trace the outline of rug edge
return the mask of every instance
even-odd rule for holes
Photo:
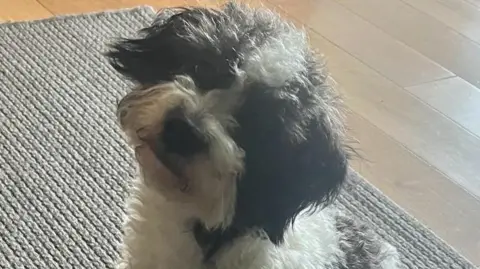
[[[128,8],[108,9],[88,12],[82,13],[68,13],[60,15],[53,15],[49,17],[45,18],[36,19],[30,20],[8,20],[0,22],[0,26],[12,26],[26,24],[35,24],[44,23],[52,21],[56,21],[60,20],[61,21],[76,18],[91,17],[121,13],[128,12],[144,12],[153,15],[157,13],[157,9],[150,5],[137,5],[139,6],[127,7]]]
[[[349,167],[349,183],[343,191],[348,191],[348,187],[359,187],[370,193],[377,200],[381,199],[376,195],[380,195],[385,202],[384,206],[397,209],[396,211],[399,216],[409,223],[409,225],[413,228],[427,240],[434,240],[441,244],[445,250],[450,250],[450,252],[455,254],[458,258],[462,259],[469,267],[464,269],[480,269],[480,268],[462,253],[450,244],[423,222],[418,219],[411,213],[397,203],[390,197],[384,193],[376,186],[371,183],[359,172],[351,167]],[[351,183],[358,183],[359,185],[355,186]]]

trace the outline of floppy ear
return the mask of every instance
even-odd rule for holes
[[[264,85],[258,85],[251,88],[243,106],[236,116],[239,127],[235,135],[235,141],[245,152],[244,176],[238,181],[237,204],[233,224],[238,229],[253,227],[264,229],[273,243],[280,243],[283,239],[284,231],[300,212],[308,208],[315,209],[329,204],[336,196],[346,178],[348,165],[347,152],[343,144],[343,133],[341,121],[336,113],[333,89],[326,85],[323,77],[313,67],[301,80],[291,82],[281,88],[270,88]]]
[[[177,58],[174,52],[182,49],[181,46],[185,46],[172,27],[172,18],[183,11],[179,9],[165,9],[160,11],[151,26],[143,29],[139,32],[139,37],[134,39],[121,38],[109,46],[109,50],[105,55],[114,69],[135,82],[146,85],[154,84],[160,81],[172,80],[172,71],[176,70],[181,64],[181,60]]]
[[[219,43],[233,44],[234,38],[228,30],[220,31],[215,25],[224,25],[226,20],[221,13],[204,8],[178,8],[174,9],[165,9],[158,14],[152,25],[139,31],[140,37],[135,39],[121,39],[110,46],[110,51],[106,55],[111,65],[119,72],[135,82],[145,85],[149,85],[167,81],[172,81],[176,75],[187,75],[193,78],[197,87],[207,90],[215,88],[229,88],[235,79],[236,73],[233,67],[239,57],[232,46],[228,49],[220,48]]]

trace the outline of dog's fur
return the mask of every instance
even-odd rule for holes
[[[141,175],[136,182],[130,201],[122,257],[118,268],[143,269],[187,269],[206,268],[229,269],[305,269],[309,268],[356,269],[396,268],[397,260],[395,250],[372,235],[366,227],[356,224],[332,208],[325,208],[335,197],[346,178],[348,165],[342,116],[332,82],[308,44],[305,33],[267,9],[254,9],[235,3],[228,3],[220,9],[184,8],[162,10],[151,26],[140,31],[140,38],[122,39],[112,45],[107,55],[113,67],[138,85],[118,103],[118,117],[122,128],[135,151]]]

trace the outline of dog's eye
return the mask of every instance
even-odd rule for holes
[[[165,123],[163,133],[160,139],[163,144],[164,144],[166,153],[171,153],[176,154],[183,157],[189,157],[202,151],[207,147],[202,135],[196,128],[193,123],[185,119],[177,118],[168,119]]]

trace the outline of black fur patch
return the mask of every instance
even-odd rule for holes
[[[159,82],[172,80],[175,75],[186,74],[192,77],[199,88],[203,89],[224,88],[230,87],[236,77],[234,67],[242,60],[239,54],[240,46],[247,45],[239,39],[249,40],[250,33],[248,28],[243,29],[244,33],[239,36],[237,32],[231,32],[231,24],[239,22],[221,12],[203,8],[180,8],[173,10],[164,10],[170,17],[165,19],[160,12],[161,19],[156,20],[153,25],[140,31],[143,37],[138,39],[124,39],[113,45],[111,51],[106,54],[115,69],[131,79],[142,84],[154,84]],[[205,24],[206,20],[212,25],[226,27],[216,27],[212,29],[205,29],[216,31],[212,34],[220,39],[220,47],[197,44],[188,38],[189,34],[186,22],[192,25]]]
[[[295,142],[287,127],[290,122],[304,120],[308,113],[309,91],[316,90],[312,84],[312,89],[297,88],[299,96],[304,95],[305,99],[298,103],[275,97],[276,92],[289,90],[295,87],[293,82],[283,89],[270,88],[266,85],[253,85],[244,104],[235,117],[240,127],[233,135],[235,141],[245,152],[245,175],[238,181],[237,200],[233,222],[226,231],[212,231],[212,239],[220,246],[230,243],[234,238],[254,228],[260,228],[264,230],[272,242],[277,244],[282,242],[285,229],[293,222],[297,214],[308,207],[313,209],[329,204],[334,198],[346,175],[347,163],[347,156],[337,143],[332,143],[335,139],[331,130],[324,126],[320,116],[306,120],[306,139],[300,143]]]

